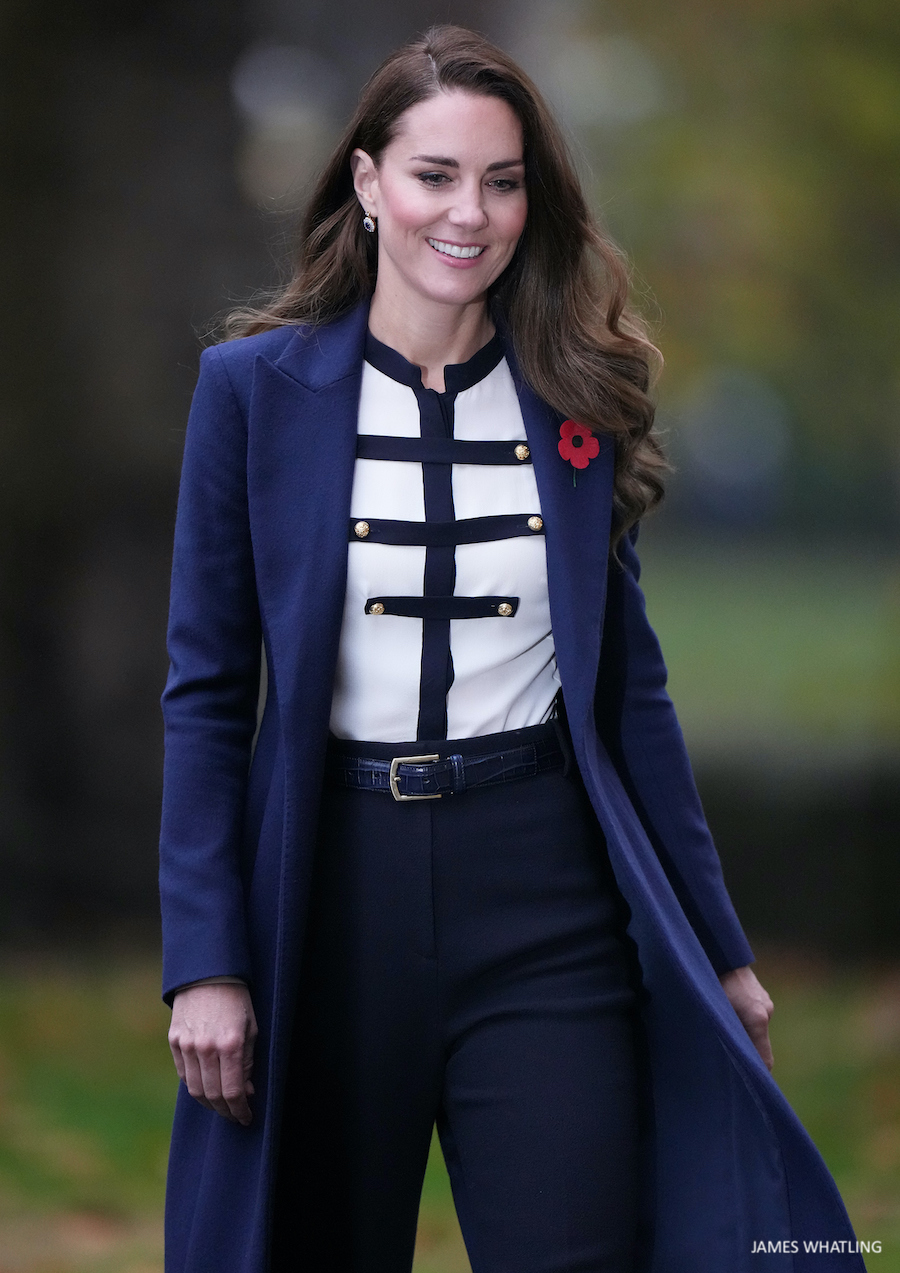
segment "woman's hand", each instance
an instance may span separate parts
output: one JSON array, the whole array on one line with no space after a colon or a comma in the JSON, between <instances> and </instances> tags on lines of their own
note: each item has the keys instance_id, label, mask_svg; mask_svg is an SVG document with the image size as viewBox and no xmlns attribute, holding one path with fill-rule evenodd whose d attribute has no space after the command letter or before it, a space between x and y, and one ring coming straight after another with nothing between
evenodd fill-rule
<instances>
[{"instance_id":1,"label":"woman's hand","mask_svg":"<svg viewBox=\"0 0 900 1273\"><path fill-rule=\"evenodd\" d=\"M773 1002L749 966L744 966L721 975L719 979L731 1004L768 1069L772 1071L774 1060L768 1030L769 1020L774 1009Z\"/></svg>"},{"instance_id":2,"label":"woman's hand","mask_svg":"<svg viewBox=\"0 0 900 1273\"><path fill-rule=\"evenodd\" d=\"M168 1039L178 1074L192 1096L205 1107L244 1126L250 1125L252 1115L247 1098L255 1092L250 1079L257 1026L249 991L243 984L198 984L180 991L175 997Z\"/></svg>"}]
</instances>

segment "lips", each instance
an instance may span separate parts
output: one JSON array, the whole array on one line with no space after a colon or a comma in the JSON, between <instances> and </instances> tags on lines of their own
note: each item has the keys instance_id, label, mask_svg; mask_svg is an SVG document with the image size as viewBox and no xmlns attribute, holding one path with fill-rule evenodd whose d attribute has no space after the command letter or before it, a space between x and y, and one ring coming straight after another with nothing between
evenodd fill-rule
<instances>
[{"instance_id":1,"label":"lips","mask_svg":"<svg viewBox=\"0 0 900 1273\"><path fill-rule=\"evenodd\" d=\"M429 238L427 241L432 248L441 253L455 258L468 259L480 256L485 250L484 246L473 245L467 246L462 246Z\"/></svg>"}]
</instances>

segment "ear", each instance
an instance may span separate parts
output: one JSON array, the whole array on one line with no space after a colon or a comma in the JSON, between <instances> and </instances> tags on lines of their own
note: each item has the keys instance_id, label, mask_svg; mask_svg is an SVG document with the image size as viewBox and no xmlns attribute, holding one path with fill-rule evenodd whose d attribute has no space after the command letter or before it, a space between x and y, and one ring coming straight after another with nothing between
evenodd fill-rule
<instances>
[{"instance_id":1,"label":"ear","mask_svg":"<svg viewBox=\"0 0 900 1273\"><path fill-rule=\"evenodd\" d=\"M357 148L353 152L350 160L353 177L354 189L364 210L378 216L378 172L374 161L369 154L361 149Z\"/></svg>"}]
</instances>

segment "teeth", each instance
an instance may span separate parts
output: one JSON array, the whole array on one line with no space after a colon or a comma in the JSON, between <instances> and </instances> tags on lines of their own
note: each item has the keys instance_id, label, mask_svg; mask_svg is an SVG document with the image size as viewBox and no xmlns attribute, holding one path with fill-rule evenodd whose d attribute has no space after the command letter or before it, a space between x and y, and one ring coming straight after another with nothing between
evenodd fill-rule
<instances>
[{"instance_id":1,"label":"teeth","mask_svg":"<svg viewBox=\"0 0 900 1273\"><path fill-rule=\"evenodd\" d=\"M459 258L470 258L478 256L484 251L484 247L479 246L461 247L460 246L432 239L428 239L429 244L438 251Z\"/></svg>"}]
</instances>

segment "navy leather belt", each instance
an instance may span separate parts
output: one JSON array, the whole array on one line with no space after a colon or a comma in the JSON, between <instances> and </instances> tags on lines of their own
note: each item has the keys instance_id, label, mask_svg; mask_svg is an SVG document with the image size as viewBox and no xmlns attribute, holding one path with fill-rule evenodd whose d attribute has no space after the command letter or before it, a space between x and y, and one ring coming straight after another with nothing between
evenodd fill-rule
<instances>
[{"instance_id":1,"label":"navy leather belt","mask_svg":"<svg viewBox=\"0 0 900 1273\"><path fill-rule=\"evenodd\" d=\"M395 756L388 760L354 753L343 745L329 749L326 773L329 781L346 787L390 793L396 801L432 799L461 794L468 789L506 783L564 767L565 759L554 728L543 729L533 740L509 747L474 755L451 754L443 756L433 753Z\"/></svg>"}]
</instances>

